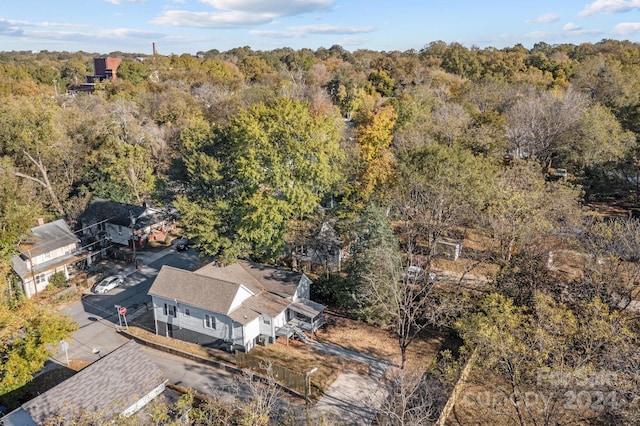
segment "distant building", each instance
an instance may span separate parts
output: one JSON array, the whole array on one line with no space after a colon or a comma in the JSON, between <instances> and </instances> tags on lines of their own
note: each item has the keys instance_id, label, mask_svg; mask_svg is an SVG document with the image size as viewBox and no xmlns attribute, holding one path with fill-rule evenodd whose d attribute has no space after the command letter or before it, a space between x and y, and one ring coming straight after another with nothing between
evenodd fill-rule
<instances>
[{"instance_id":1,"label":"distant building","mask_svg":"<svg viewBox=\"0 0 640 426\"><path fill-rule=\"evenodd\" d=\"M171 212L151 207L145 204L141 206L116 202L96 197L78 217L78 223L82 230L83 237L94 237L96 241L108 240L109 242L132 247L133 241L139 248L148 241L153 239L154 231L165 233L171 230L172 226L171 219Z\"/></svg>"},{"instance_id":2,"label":"distant building","mask_svg":"<svg viewBox=\"0 0 640 426\"><path fill-rule=\"evenodd\" d=\"M117 79L117 70L122 61L122 58L106 57L102 57L100 58L94 58L94 74L86 77L86 83L68 88L72 91L91 92L94 90L95 84L106 80L109 81Z\"/></svg>"},{"instance_id":3,"label":"distant building","mask_svg":"<svg viewBox=\"0 0 640 426\"><path fill-rule=\"evenodd\" d=\"M121 58L106 57L102 58L94 58L94 76L87 76L87 83L95 83L96 81L111 80L115 80L117 77L117 70L122 60Z\"/></svg>"}]
</instances>

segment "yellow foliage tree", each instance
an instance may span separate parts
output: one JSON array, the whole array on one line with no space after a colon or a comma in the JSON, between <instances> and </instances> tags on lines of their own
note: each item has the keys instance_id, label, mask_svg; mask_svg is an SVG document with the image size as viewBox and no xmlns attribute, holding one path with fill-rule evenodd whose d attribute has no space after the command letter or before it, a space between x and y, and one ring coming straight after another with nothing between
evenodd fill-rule
<instances>
[{"instance_id":1,"label":"yellow foliage tree","mask_svg":"<svg viewBox=\"0 0 640 426\"><path fill-rule=\"evenodd\" d=\"M359 175L362 197L366 199L378 188L388 182L393 173L395 160L390 148L393 137L393 129L398 116L393 106L388 105L382 107L375 111L362 113L355 131L357 143L360 149L361 171Z\"/></svg>"}]
</instances>

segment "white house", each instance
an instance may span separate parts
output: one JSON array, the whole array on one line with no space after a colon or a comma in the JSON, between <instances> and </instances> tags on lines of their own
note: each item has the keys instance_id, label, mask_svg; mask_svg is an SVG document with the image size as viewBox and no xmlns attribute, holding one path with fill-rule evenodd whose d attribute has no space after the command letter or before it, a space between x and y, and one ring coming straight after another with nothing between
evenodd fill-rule
<instances>
[{"instance_id":1,"label":"white house","mask_svg":"<svg viewBox=\"0 0 640 426\"><path fill-rule=\"evenodd\" d=\"M308 300L311 281L305 274L273 268L245 261L226 266L211 264L192 272L164 265L148 291L152 298L156 333L207 346L248 351L257 344L274 342L278 336L288 337L303 331L313 332L322 325L324 306Z\"/></svg>"},{"instance_id":2,"label":"white house","mask_svg":"<svg viewBox=\"0 0 640 426\"><path fill-rule=\"evenodd\" d=\"M60 220L44 224L41 220L39 225L30 229L30 233L25 240L18 245L18 254L12 258L13 269L20 279L26 297L31 297L46 288L52 275L58 272L63 273L67 280L69 276L69 265L87 258L87 253L82 251L79 247L79 240L64 221Z\"/></svg>"}]
</instances>

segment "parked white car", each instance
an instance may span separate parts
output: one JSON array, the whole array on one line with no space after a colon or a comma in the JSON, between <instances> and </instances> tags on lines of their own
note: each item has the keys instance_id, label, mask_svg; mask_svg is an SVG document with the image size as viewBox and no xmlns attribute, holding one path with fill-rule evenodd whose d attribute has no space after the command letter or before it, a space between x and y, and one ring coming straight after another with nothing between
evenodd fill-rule
<instances>
[{"instance_id":1,"label":"parked white car","mask_svg":"<svg viewBox=\"0 0 640 426\"><path fill-rule=\"evenodd\" d=\"M103 294L123 284L124 280L124 276L120 275L114 275L106 278L94 286L93 292L97 294Z\"/></svg>"}]
</instances>

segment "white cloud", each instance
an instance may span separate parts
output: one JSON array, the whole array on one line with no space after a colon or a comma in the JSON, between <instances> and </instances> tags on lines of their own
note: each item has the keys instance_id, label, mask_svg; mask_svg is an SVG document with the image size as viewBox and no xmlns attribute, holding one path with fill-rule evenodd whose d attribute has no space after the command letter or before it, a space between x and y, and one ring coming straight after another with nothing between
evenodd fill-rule
<instances>
[{"instance_id":1,"label":"white cloud","mask_svg":"<svg viewBox=\"0 0 640 426\"><path fill-rule=\"evenodd\" d=\"M640 32L640 22L635 22L637 23L620 23L615 26L613 30L613 33L617 35L623 35L623 36Z\"/></svg>"},{"instance_id":2,"label":"white cloud","mask_svg":"<svg viewBox=\"0 0 640 426\"><path fill-rule=\"evenodd\" d=\"M1 18L0 19L0 35L15 36L19 36L23 34L23 30L18 24L17 26L15 21L11 21Z\"/></svg>"},{"instance_id":3,"label":"white cloud","mask_svg":"<svg viewBox=\"0 0 640 426\"><path fill-rule=\"evenodd\" d=\"M272 21L275 16L266 14L250 14L238 11L234 11L221 13L205 12L194 12L178 10L170 10L164 12L150 22L160 25L178 26L202 28L237 28L248 27L268 23Z\"/></svg>"},{"instance_id":4,"label":"white cloud","mask_svg":"<svg viewBox=\"0 0 640 426\"><path fill-rule=\"evenodd\" d=\"M357 27L348 27L329 25L308 25L306 26L291 26L282 31L270 30L254 30L249 33L252 35L269 38L299 38L314 34L348 35L355 34L368 33L374 31L375 27L371 26Z\"/></svg>"},{"instance_id":5,"label":"white cloud","mask_svg":"<svg viewBox=\"0 0 640 426\"><path fill-rule=\"evenodd\" d=\"M555 13L548 13L537 16L535 19L535 22L542 23L549 23L557 21L560 17Z\"/></svg>"},{"instance_id":6,"label":"white cloud","mask_svg":"<svg viewBox=\"0 0 640 426\"><path fill-rule=\"evenodd\" d=\"M333 0L200 0L215 9L209 12L196 12L184 10L166 10L154 19L152 23L163 25L205 28L242 28L269 23L273 23L276 18L286 17L328 10L333 4Z\"/></svg>"},{"instance_id":7,"label":"white cloud","mask_svg":"<svg viewBox=\"0 0 640 426\"><path fill-rule=\"evenodd\" d=\"M578 13L578 16L583 17L598 14L608 14L621 13L640 8L640 0L596 0L586 6L582 11Z\"/></svg>"},{"instance_id":8,"label":"white cloud","mask_svg":"<svg viewBox=\"0 0 640 426\"><path fill-rule=\"evenodd\" d=\"M248 33L255 36L269 38L274 38L278 39L283 38L291 38L300 37L301 34L293 32L286 31L264 30L253 30Z\"/></svg>"},{"instance_id":9,"label":"white cloud","mask_svg":"<svg viewBox=\"0 0 640 426\"><path fill-rule=\"evenodd\" d=\"M572 22L569 22L563 26L563 31L577 31L581 29L582 27Z\"/></svg>"},{"instance_id":10,"label":"white cloud","mask_svg":"<svg viewBox=\"0 0 640 426\"><path fill-rule=\"evenodd\" d=\"M278 16L291 16L326 10L332 6L334 0L201 0L202 2L210 5L216 9L228 11L240 11L249 13L266 14Z\"/></svg>"}]
</instances>

